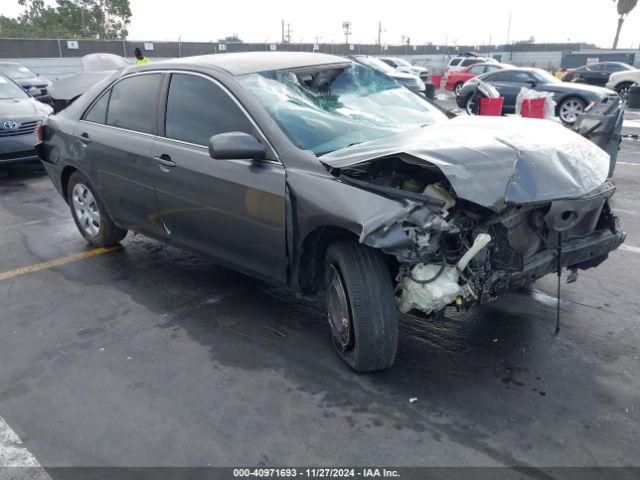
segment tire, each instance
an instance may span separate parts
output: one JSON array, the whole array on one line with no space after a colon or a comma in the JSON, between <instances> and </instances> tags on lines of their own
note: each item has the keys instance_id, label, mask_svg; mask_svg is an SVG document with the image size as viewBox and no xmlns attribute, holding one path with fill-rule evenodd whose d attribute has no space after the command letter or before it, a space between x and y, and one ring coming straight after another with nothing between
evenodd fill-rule
<instances>
[{"instance_id":1,"label":"tire","mask_svg":"<svg viewBox=\"0 0 640 480\"><path fill-rule=\"evenodd\" d=\"M351 368L358 372L371 372L389 368L394 363L398 341L398 312L390 273L380 253L370 248L351 241L340 241L329 246L326 254L325 271L326 301L332 342L337 353Z\"/></svg>"},{"instance_id":2,"label":"tire","mask_svg":"<svg viewBox=\"0 0 640 480\"><path fill-rule=\"evenodd\" d=\"M570 97L565 99L560 102L557 108L557 115L564 124L572 125L577 119L577 115L585 110L587 103L583 99L576 97Z\"/></svg>"},{"instance_id":3,"label":"tire","mask_svg":"<svg viewBox=\"0 0 640 480\"><path fill-rule=\"evenodd\" d=\"M615 90L622 99L627 99L629 94L630 89L634 84L630 82L622 82L615 87Z\"/></svg>"},{"instance_id":4,"label":"tire","mask_svg":"<svg viewBox=\"0 0 640 480\"><path fill-rule=\"evenodd\" d=\"M73 218L78 229L90 245L97 247L109 246L119 242L126 236L127 230L120 228L110 219L102 202L96 193L94 188L83 173L76 171L69 178L67 185L67 199Z\"/></svg>"},{"instance_id":5,"label":"tire","mask_svg":"<svg viewBox=\"0 0 640 480\"><path fill-rule=\"evenodd\" d=\"M464 82L459 82L454 85L454 89L453 90L455 95L458 96L464 84Z\"/></svg>"},{"instance_id":6,"label":"tire","mask_svg":"<svg viewBox=\"0 0 640 480\"><path fill-rule=\"evenodd\" d=\"M477 115L473 110L474 106L473 102L472 104L473 95L474 94L470 94L465 101L465 110L468 115Z\"/></svg>"}]
</instances>

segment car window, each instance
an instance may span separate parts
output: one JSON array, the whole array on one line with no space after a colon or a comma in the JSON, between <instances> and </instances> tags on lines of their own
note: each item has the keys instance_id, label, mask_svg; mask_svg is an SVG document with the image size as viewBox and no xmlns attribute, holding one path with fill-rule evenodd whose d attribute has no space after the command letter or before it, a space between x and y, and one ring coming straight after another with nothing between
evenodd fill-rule
<instances>
[{"instance_id":1,"label":"car window","mask_svg":"<svg viewBox=\"0 0 640 480\"><path fill-rule=\"evenodd\" d=\"M624 66L616 64L609 64L605 66L604 70L608 72L617 72L622 71L627 69Z\"/></svg>"},{"instance_id":2,"label":"car window","mask_svg":"<svg viewBox=\"0 0 640 480\"><path fill-rule=\"evenodd\" d=\"M397 65L392 60L388 59L381 59L383 62L390 66L395 68Z\"/></svg>"},{"instance_id":3,"label":"car window","mask_svg":"<svg viewBox=\"0 0 640 480\"><path fill-rule=\"evenodd\" d=\"M602 71L603 69L603 65L601 64L595 64L586 67L586 70L595 71Z\"/></svg>"},{"instance_id":4,"label":"car window","mask_svg":"<svg viewBox=\"0 0 640 480\"><path fill-rule=\"evenodd\" d=\"M531 79L528 74L524 72L514 71L503 71L495 74L494 81L507 82L521 83L525 83Z\"/></svg>"},{"instance_id":5,"label":"car window","mask_svg":"<svg viewBox=\"0 0 640 480\"><path fill-rule=\"evenodd\" d=\"M461 59L459 58L455 58L450 61L449 66L456 66L460 63Z\"/></svg>"},{"instance_id":6,"label":"car window","mask_svg":"<svg viewBox=\"0 0 640 480\"><path fill-rule=\"evenodd\" d=\"M476 66L469 69L468 72L474 74L479 74L484 73L485 69L485 67L483 66Z\"/></svg>"},{"instance_id":7,"label":"car window","mask_svg":"<svg viewBox=\"0 0 640 480\"><path fill-rule=\"evenodd\" d=\"M486 72L493 72L501 69L500 68L500 67L488 65L487 67L486 65Z\"/></svg>"},{"instance_id":8,"label":"car window","mask_svg":"<svg viewBox=\"0 0 640 480\"><path fill-rule=\"evenodd\" d=\"M110 91L106 91L100 98L91 108L85 115L84 120L96 123L105 124L106 120L108 102L109 102Z\"/></svg>"},{"instance_id":9,"label":"car window","mask_svg":"<svg viewBox=\"0 0 640 480\"><path fill-rule=\"evenodd\" d=\"M13 82L0 74L0 100L11 99L24 99L30 97L23 89Z\"/></svg>"},{"instance_id":10,"label":"car window","mask_svg":"<svg viewBox=\"0 0 640 480\"><path fill-rule=\"evenodd\" d=\"M156 101L162 80L161 74L146 74L125 78L112 87L107 116L107 125L136 131L144 133L153 133L155 129L153 124Z\"/></svg>"},{"instance_id":11,"label":"car window","mask_svg":"<svg viewBox=\"0 0 640 480\"><path fill-rule=\"evenodd\" d=\"M253 133L252 125L246 116L227 92L210 80L199 76L184 74L172 74L167 101L165 125L166 137L200 145L208 145L211 136L221 133L236 131L248 133Z\"/></svg>"},{"instance_id":12,"label":"car window","mask_svg":"<svg viewBox=\"0 0 640 480\"><path fill-rule=\"evenodd\" d=\"M478 59L468 58L470 59L465 59L461 64L461 66L468 66L473 65L479 63L480 63L484 60Z\"/></svg>"}]
</instances>

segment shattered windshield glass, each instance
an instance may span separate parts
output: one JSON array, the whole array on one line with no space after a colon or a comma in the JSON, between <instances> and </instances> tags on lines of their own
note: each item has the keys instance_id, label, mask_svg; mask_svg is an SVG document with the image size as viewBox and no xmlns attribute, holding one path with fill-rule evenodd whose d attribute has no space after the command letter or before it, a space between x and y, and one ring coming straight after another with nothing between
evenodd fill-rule
<instances>
[{"instance_id":1,"label":"shattered windshield glass","mask_svg":"<svg viewBox=\"0 0 640 480\"><path fill-rule=\"evenodd\" d=\"M271 71L244 75L239 78L242 84L255 95L289 138L300 148L313 151L318 156L332 151L397 133L412 130L446 120L445 114L386 75L366 66L355 63L348 66L294 70Z\"/></svg>"}]
</instances>

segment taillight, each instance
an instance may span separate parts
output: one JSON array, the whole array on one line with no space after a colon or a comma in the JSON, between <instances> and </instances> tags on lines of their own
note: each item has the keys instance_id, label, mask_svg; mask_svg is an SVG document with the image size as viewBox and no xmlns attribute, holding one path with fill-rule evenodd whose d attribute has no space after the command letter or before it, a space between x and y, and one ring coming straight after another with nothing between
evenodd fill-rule
<instances>
[{"instance_id":1,"label":"taillight","mask_svg":"<svg viewBox=\"0 0 640 480\"><path fill-rule=\"evenodd\" d=\"M38 142L43 142L45 139L45 134L44 130L45 126L41 123L43 122L39 122L37 127L36 129L36 133Z\"/></svg>"}]
</instances>

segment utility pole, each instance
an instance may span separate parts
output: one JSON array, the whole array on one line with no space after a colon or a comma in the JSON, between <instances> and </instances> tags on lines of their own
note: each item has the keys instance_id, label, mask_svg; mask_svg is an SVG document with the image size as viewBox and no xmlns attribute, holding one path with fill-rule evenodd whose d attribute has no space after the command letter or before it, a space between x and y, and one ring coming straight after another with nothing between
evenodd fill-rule
<instances>
[{"instance_id":1,"label":"utility pole","mask_svg":"<svg viewBox=\"0 0 640 480\"><path fill-rule=\"evenodd\" d=\"M506 44L509 45L510 39L510 34L512 17L512 13L510 10L509 14L508 27L507 35L507 39Z\"/></svg>"},{"instance_id":2,"label":"utility pole","mask_svg":"<svg viewBox=\"0 0 640 480\"><path fill-rule=\"evenodd\" d=\"M378 31L377 44L380 45L381 45L382 26L382 25L381 21L379 21L378 26Z\"/></svg>"},{"instance_id":3,"label":"utility pole","mask_svg":"<svg viewBox=\"0 0 640 480\"><path fill-rule=\"evenodd\" d=\"M288 23L286 25L286 43L291 43L292 32L291 25L292 24Z\"/></svg>"},{"instance_id":4,"label":"utility pole","mask_svg":"<svg viewBox=\"0 0 640 480\"><path fill-rule=\"evenodd\" d=\"M345 43L348 44L349 44L349 38L351 25L352 25L350 21L344 21L342 25L345 35Z\"/></svg>"},{"instance_id":5,"label":"utility pole","mask_svg":"<svg viewBox=\"0 0 640 480\"><path fill-rule=\"evenodd\" d=\"M285 21L283 18L281 21L281 43L285 43Z\"/></svg>"}]
</instances>

